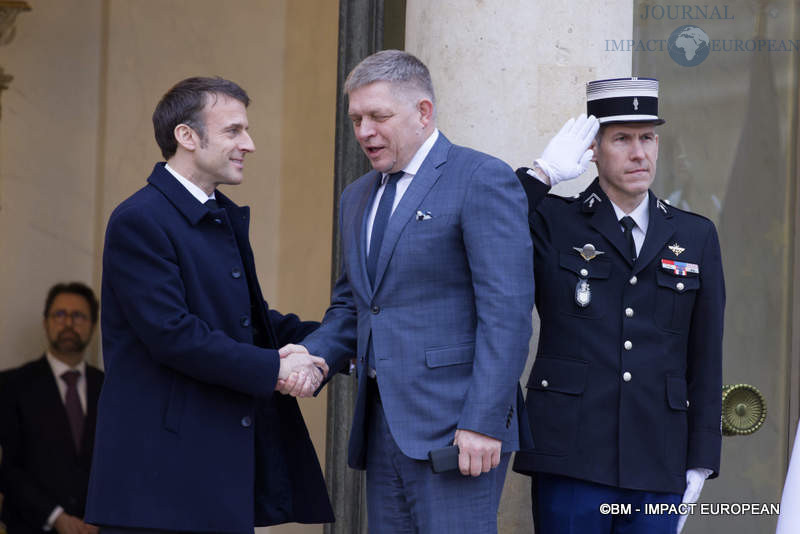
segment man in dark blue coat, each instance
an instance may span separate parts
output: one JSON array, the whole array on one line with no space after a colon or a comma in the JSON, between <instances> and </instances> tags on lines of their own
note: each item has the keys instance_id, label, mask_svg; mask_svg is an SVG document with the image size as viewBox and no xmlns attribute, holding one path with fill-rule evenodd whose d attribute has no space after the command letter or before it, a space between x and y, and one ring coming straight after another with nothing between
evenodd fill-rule
<instances>
[{"instance_id":1,"label":"man in dark blue coat","mask_svg":"<svg viewBox=\"0 0 800 534\"><path fill-rule=\"evenodd\" d=\"M542 323L537 355L528 384L527 405L535 447L516 456L515 470L533 475L534 513L537 534L676 533L680 514L697 500L705 478L717 476L720 463L721 350L725 293L718 237L713 223L704 217L669 206L648 190L655 176L659 141L654 127L665 122L657 116L657 80L628 78L593 82L588 85L588 113L599 118L599 133L591 115L570 123L553 139L535 168L516 171L529 199L529 221L534 243L536 304ZM545 195L554 181L578 176L592 160L596 163L599 177L575 200ZM631 514L615 515L606 506L611 503L631 504ZM651 504L674 505L661 515L646 512Z\"/></svg>"},{"instance_id":2,"label":"man in dark blue coat","mask_svg":"<svg viewBox=\"0 0 800 534\"><path fill-rule=\"evenodd\" d=\"M119 205L109 219L103 256L102 325L106 380L99 403L95 449L85 518L107 532L169 531L251 533L254 527L289 522L321 523L334 520L319 465L295 399L275 392L277 380L291 378L313 391L328 370L322 359L297 353L280 359L279 347L302 338L318 326L267 308L259 287L248 237L249 208L239 207L215 189L219 184L240 184L245 156L254 150L247 123L248 94L236 84L220 78L190 78L175 85L161 100L153 115L156 139L167 162L156 164L146 186Z\"/></svg>"}]
</instances>

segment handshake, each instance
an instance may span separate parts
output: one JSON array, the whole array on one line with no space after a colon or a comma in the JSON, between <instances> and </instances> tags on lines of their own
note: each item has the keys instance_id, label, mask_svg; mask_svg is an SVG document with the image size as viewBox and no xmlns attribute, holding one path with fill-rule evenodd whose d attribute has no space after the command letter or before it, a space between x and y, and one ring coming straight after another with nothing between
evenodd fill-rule
<instances>
[{"instance_id":1,"label":"handshake","mask_svg":"<svg viewBox=\"0 0 800 534\"><path fill-rule=\"evenodd\" d=\"M281 393L299 397L310 397L320 386L322 382L327 376L329 370L328 366L323 358L309 354L308 350L302 345L289 344L279 349L280 365L277 384L275 390Z\"/></svg>"}]
</instances>

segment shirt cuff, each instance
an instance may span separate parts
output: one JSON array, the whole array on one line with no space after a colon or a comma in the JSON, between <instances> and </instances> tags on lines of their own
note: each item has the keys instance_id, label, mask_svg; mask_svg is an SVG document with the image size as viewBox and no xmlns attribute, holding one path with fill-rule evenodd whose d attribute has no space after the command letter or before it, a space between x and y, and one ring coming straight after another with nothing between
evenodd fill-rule
<instances>
[{"instance_id":1,"label":"shirt cuff","mask_svg":"<svg viewBox=\"0 0 800 534\"><path fill-rule=\"evenodd\" d=\"M57 519L64 511L64 510L61 506L57 506L51 513L48 518L46 523L43 527L43 531L52 531L54 524Z\"/></svg>"}]
</instances>

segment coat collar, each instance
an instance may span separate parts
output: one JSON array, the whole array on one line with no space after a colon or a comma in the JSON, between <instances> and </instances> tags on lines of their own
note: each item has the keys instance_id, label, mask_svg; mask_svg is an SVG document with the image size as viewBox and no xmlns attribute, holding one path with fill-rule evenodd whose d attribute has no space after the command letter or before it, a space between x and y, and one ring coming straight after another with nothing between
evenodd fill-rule
<instances>
[{"instance_id":1,"label":"coat collar","mask_svg":"<svg viewBox=\"0 0 800 534\"><path fill-rule=\"evenodd\" d=\"M191 224L195 225L207 215L213 211L199 202L170 172L166 170L164 162L159 162L155 166L147 181L162 193ZM217 189L215 196L220 209L248 209L245 207L239 207Z\"/></svg>"},{"instance_id":2,"label":"coat collar","mask_svg":"<svg viewBox=\"0 0 800 534\"><path fill-rule=\"evenodd\" d=\"M649 191L649 221L648 230L641 250L634 269L634 274L639 272L652 261L655 256L661 251L677 230L671 220L673 213L673 209L660 199L651 191Z\"/></svg>"},{"instance_id":3,"label":"coat collar","mask_svg":"<svg viewBox=\"0 0 800 534\"><path fill-rule=\"evenodd\" d=\"M672 216L672 209L651 191L648 192L649 211L648 222L648 228L642 248L635 264L628 258L626 241L610 201L600 186L597 177L580 196L581 212L587 216L591 217L591 225L608 240L631 267L634 274L642 270L663 247L675 231L675 227L670 220Z\"/></svg>"}]
</instances>

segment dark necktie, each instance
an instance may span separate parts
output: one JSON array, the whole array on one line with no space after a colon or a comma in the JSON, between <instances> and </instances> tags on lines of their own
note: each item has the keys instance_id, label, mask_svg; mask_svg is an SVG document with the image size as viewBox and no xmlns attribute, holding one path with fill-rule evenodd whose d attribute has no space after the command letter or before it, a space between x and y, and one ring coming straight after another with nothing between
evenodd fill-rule
<instances>
[{"instance_id":1,"label":"dark necktie","mask_svg":"<svg viewBox=\"0 0 800 534\"><path fill-rule=\"evenodd\" d=\"M203 204L211 210L215 210L219 209L216 199L212 198L210 198Z\"/></svg>"},{"instance_id":2,"label":"dark necktie","mask_svg":"<svg viewBox=\"0 0 800 534\"><path fill-rule=\"evenodd\" d=\"M65 371L60 378L67 384L67 388L64 402L72 434L76 447L76 451L80 452L84 423L84 415L77 389L77 382L80 377L81 373L76 370Z\"/></svg>"},{"instance_id":3,"label":"dark necktie","mask_svg":"<svg viewBox=\"0 0 800 534\"><path fill-rule=\"evenodd\" d=\"M620 223L624 228L624 233L628 244L630 257L632 262L635 262L637 256L635 243L633 237L632 230L636 223L634 221L630 216L625 216L620 219Z\"/></svg>"},{"instance_id":4,"label":"dark necktie","mask_svg":"<svg viewBox=\"0 0 800 534\"><path fill-rule=\"evenodd\" d=\"M405 172L401 171L389 175L374 218L370 242L370 248L367 260L367 270L370 281L374 286L377 265L382 243L387 225L391 215L395 196L397 183Z\"/></svg>"}]
</instances>

